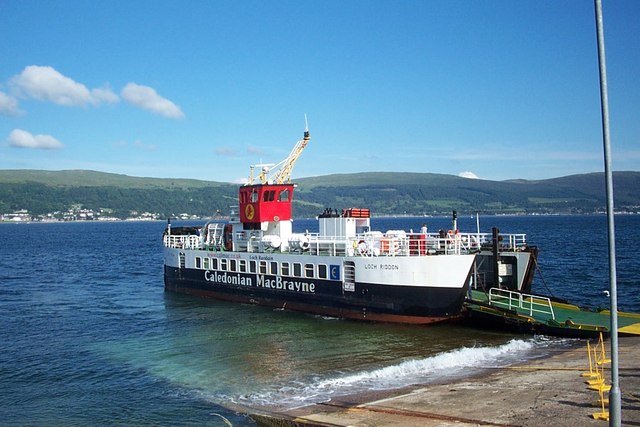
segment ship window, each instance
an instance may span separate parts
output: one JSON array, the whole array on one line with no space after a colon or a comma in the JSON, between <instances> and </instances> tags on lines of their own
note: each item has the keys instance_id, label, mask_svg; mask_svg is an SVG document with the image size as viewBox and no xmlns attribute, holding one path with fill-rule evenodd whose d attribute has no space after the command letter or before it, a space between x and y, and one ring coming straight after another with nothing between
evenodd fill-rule
<instances>
[{"instance_id":1,"label":"ship window","mask_svg":"<svg viewBox=\"0 0 640 427\"><path fill-rule=\"evenodd\" d=\"M204 258L204 267L202 268L207 269L211 268L210 267L210 259L208 258Z\"/></svg>"},{"instance_id":2,"label":"ship window","mask_svg":"<svg viewBox=\"0 0 640 427\"><path fill-rule=\"evenodd\" d=\"M295 263L293 264L294 274L292 275L299 277L303 276L302 275L302 268L300 263Z\"/></svg>"},{"instance_id":3,"label":"ship window","mask_svg":"<svg viewBox=\"0 0 640 427\"><path fill-rule=\"evenodd\" d=\"M213 270L218 270L218 260L217 258L213 258L211 261L211 266Z\"/></svg>"},{"instance_id":4,"label":"ship window","mask_svg":"<svg viewBox=\"0 0 640 427\"><path fill-rule=\"evenodd\" d=\"M276 262L271 262L270 265L270 271L272 275L278 275L278 263Z\"/></svg>"},{"instance_id":5,"label":"ship window","mask_svg":"<svg viewBox=\"0 0 640 427\"><path fill-rule=\"evenodd\" d=\"M321 279L326 279L327 277L327 265L323 264L319 264L318 267L318 277Z\"/></svg>"},{"instance_id":6,"label":"ship window","mask_svg":"<svg viewBox=\"0 0 640 427\"><path fill-rule=\"evenodd\" d=\"M195 268L200 269L201 267L201 259L200 257L196 257L195 260Z\"/></svg>"},{"instance_id":7,"label":"ship window","mask_svg":"<svg viewBox=\"0 0 640 427\"><path fill-rule=\"evenodd\" d=\"M281 274L284 276L289 276L290 274L290 266L288 262L283 262L281 266Z\"/></svg>"},{"instance_id":8,"label":"ship window","mask_svg":"<svg viewBox=\"0 0 640 427\"><path fill-rule=\"evenodd\" d=\"M267 274L267 265L266 261L260 261L259 268L259 273L262 274Z\"/></svg>"},{"instance_id":9,"label":"ship window","mask_svg":"<svg viewBox=\"0 0 640 427\"><path fill-rule=\"evenodd\" d=\"M237 270L237 261L234 259L230 260L229 261L229 271L236 272Z\"/></svg>"},{"instance_id":10,"label":"ship window","mask_svg":"<svg viewBox=\"0 0 640 427\"><path fill-rule=\"evenodd\" d=\"M228 264L227 261L229 260L225 259L220 259L219 264L220 262L220 270L225 271L227 271Z\"/></svg>"},{"instance_id":11,"label":"ship window","mask_svg":"<svg viewBox=\"0 0 640 427\"><path fill-rule=\"evenodd\" d=\"M259 198L257 191L253 191L251 194L251 202L256 203L254 202L258 202Z\"/></svg>"},{"instance_id":12,"label":"ship window","mask_svg":"<svg viewBox=\"0 0 640 427\"><path fill-rule=\"evenodd\" d=\"M309 278L313 278L314 276L314 265L312 264L305 264L305 277Z\"/></svg>"},{"instance_id":13,"label":"ship window","mask_svg":"<svg viewBox=\"0 0 640 427\"><path fill-rule=\"evenodd\" d=\"M247 269L246 262L246 260L239 260L239 271L243 273L246 273Z\"/></svg>"},{"instance_id":14,"label":"ship window","mask_svg":"<svg viewBox=\"0 0 640 427\"><path fill-rule=\"evenodd\" d=\"M289 190L287 189L285 190L280 191L278 199L279 202L284 202L289 201Z\"/></svg>"},{"instance_id":15,"label":"ship window","mask_svg":"<svg viewBox=\"0 0 640 427\"><path fill-rule=\"evenodd\" d=\"M252 273L256 273L256 261L253 261L253 260L249 262L249 272Z\"/></svg>"}]
</instances>

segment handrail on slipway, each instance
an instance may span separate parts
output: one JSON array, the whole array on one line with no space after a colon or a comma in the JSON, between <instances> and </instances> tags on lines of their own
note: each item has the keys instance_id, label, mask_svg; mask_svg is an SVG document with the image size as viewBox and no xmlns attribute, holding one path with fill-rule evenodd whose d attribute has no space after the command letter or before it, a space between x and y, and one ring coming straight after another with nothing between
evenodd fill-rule
<instances>
[{"instance_id":1,"label":"handrail on slipway","mask_svg":"<svg viewBox=\"0 0 640 427\"><path fill-rule=\"evenodd\" d=\"M555 320L555 315L551 301L548 297L539 296L512 291L505 289L495 288L491 288L489 292L489 303L496 305L501 305L510 309L519 309L529 313L532 317L534 312L550 315L553 320Z\"/></svg>"}]
</instances>

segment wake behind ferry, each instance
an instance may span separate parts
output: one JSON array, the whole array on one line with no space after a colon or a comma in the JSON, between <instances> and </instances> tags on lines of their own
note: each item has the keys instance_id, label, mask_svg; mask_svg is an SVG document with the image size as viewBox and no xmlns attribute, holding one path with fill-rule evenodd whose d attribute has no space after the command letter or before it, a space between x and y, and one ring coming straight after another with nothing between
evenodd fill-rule
<instances>
[{"instance_id":1,"label":"wake behind ferry","mask_svg":"<svg viewBox=\"0 0 640 427\"><path fill-rule=\"evenodd\" d=\"M451 230L430 233L425 230L418 233L396 230L377 231L370 228L371 212L366 208L327 209L318 216L318 233L293 233L292 204L295 185L291 181L292 168L311 138L307 127L302 140L297 142L288 157L277 164L252 166L248 182L239 188L238 206L233 209L229 223L209 222L202 226L171 227L170 220L164 234L164 282L166 291L268 306L339 318L404 323L423 324L459 318L470 287L487 290L496 287L529 293L538 250L527 244L525 234L501 235L495 227L491 233L458 231L455 211ZM254 177L255 167L260 167L260 173Z\"/></svg>"}]
</instances>

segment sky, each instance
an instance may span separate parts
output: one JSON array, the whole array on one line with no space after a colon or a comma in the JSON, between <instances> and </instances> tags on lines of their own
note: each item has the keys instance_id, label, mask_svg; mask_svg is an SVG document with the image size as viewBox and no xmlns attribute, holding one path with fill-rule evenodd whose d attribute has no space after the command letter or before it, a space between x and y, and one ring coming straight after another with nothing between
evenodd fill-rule
<instances>
[{"instance_id":1,"label":"sky","mask_svg":"<svg viewBox=\"0 0 640 427\"><path fill-rule=\"evenodd\" d=\"M250 164L281 162L303 135L307 115L311 140L294 167L292 178L356 172L415 172L438 173L492 180L522 179L537 180L604 170L595 15L593 1L456 0L370 0L178 1L0 0L0 169L91 170L145 177L184 178L237 183L248 177ZM640 0L603 0L613 170L640 171Z\"/></svg>"}]
</instances>

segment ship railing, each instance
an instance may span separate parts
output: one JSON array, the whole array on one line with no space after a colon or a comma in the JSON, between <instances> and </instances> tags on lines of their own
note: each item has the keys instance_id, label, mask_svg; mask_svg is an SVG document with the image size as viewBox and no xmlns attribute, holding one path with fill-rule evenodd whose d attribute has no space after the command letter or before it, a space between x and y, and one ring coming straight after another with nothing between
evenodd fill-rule
<instances>
[{"instance_id":1,"label":"ship railing","mask_svg":"<svg viewBox=\"0 0 640 427\"><path fill-rule=\"evenodd\" d=\"M501 234L502 239L501 244L501 248L506 249L513 249L517 250L526 247L527 243L526 242L526 234ZM491 236L489 235L488 240L491 241Z\"/></svg>"},{"instance_id":2,"label":"ship railing","mask_svg":"<svg viewBox=\"0 0 640 427\"><path fill-rule=\"evenodd\" d=\"M309 249L312 254L342 256L363 256L367 257L382 256L414 256L437 255L456 255L476 252L491 243L492 233L463 233L450 231L443 233L409 233L399 230L390 230L385 233L377 232L369 232L350 237L340 236L321 236L317 233L307 233L309 241ZM500 243L501 249L509 248L517 250L526 247L526 234L504 234Z\"/></svg>"},{"instance_id":3,"label":"ship railing","mask_svg":"<svg viewBox=\"0 0 640 427\"><path fill-rule=\"evenodd\" d=\"M202 247L202 237L195 235L165 235L163 241L164 239L164 246L169 248L186 249L198 249Z\"/></svg>"},{"instance_id":4,"label":"ship railing","mask_svg":"<svg viewBox=\"0 0 640 427\"><path fill-rule=\"evenodd\" d=\"M489 303L501 307L526 313L533 317L534 313L538 313L550 316L555 321L555 314L550 299L547 297L532 295L504 289L496 288L491 288L489 292Z\"/></svg>"},{"instance_id":5,"label":"ship railing","mask_svg":"<svg viewBox=\"0 0 640 427\"><path fill-rule=\"evenodd\" d=\"M356 245L353 239L347 238L343 236L321 236L317 233L307 233L307 236L309 244L309 251L313 254L319 255L342 256L353 256L356 252Z\"/></svg>"},{"instance_id":6,"label":"ship railing","mask_svg":"<svg viewBox=\"0 0 640 427\"><path fill-rule=\"evenodd\" d=\"M384 256L413 256L436 255L454 255L474 252L479 250L486 243L488 234L451 232L443 233L406 233L394 231L390 231L378 238L374 246L379 249L379 255Z\"/></svg>"}]
</instances>

